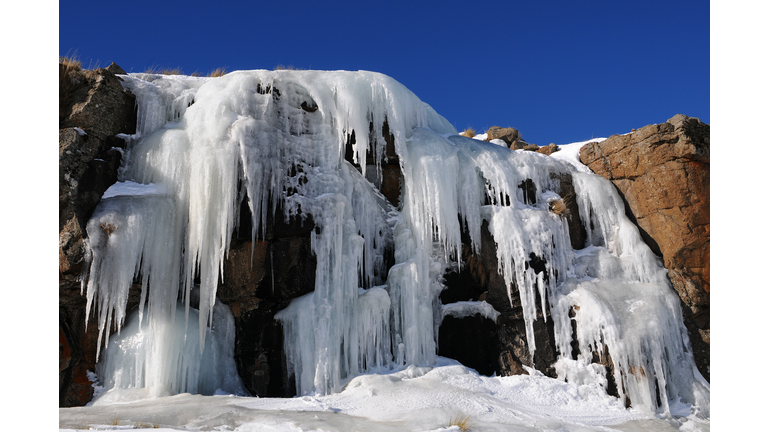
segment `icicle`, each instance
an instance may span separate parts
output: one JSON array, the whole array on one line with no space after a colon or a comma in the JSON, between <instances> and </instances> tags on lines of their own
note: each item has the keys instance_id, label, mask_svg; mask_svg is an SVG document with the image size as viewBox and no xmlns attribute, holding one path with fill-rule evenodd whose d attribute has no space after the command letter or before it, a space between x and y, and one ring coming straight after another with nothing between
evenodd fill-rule
<instances>
[{"instance_id":1,"label":"icicle","mask_svg":"<svg viewBox=\"0 0 768 432\"><path fill-rule=\"evenodd\" d=\"M130 399L133 389L145 388L145 396L162 396L188 392L210 395L222 392L230 394L249 395L238 376L233 356L235 335L233 316L226 305L216 304L217 313L212 328L203 330L210 333L203 350L198 348L199 327L195 325L187 326L179 313L161 316L142 324L136 313L129 320L121 335L111 340L105 353L104 360L98 364L97 371L100 381L110 392L101 397L105 399ZM184 309L181 305L174 305L174 309ZM191 309L192 316L197 314L196 310Z\"/></svg>"},{"instance_id":2,"label":"icicle","mask_svg":"<svg viewBox=\"0 0 768 432\"><path fill-rule=\"evenodd\" d=\"M708 409L709 388L697 378L680 318L680 307L661 266L623 213L623 204L609 183L587 172L585 166L531 152L521 152L459 136L448 122L394 79L371 72L240 71L216 79L136 74L126 77L125 84L137 97L139 124L119 180L158 186L159 193L104 199L88 224L90 267L87 283L88 309L98 304L100 339L115 323L119 333L126 311L127 292L136 277L142 280L140 324L146 322L146 330L160 332L161 310L175 314L177 297L186 301L185 315L199 316L197 324L185 322L187 339L198 328L196 349L204 355L208 331L222 325L215 294L244 197L252 215L252 240L266 235L268 218L303 218L310 214L316 225L310 243L317 260L315 290L275 315L284 325L287 363L300 394L325 394L339 390L344 379L364 371L435 362L436 333L443 311L437 301L442 273L448 265L460 265L463 230L467 232L473 254L480 251L481 225L486 221L497 247L498 266L510 291L513 284L519 289L530 354L534 354L533 321L549 304L561 357L557 367L565 376L607 380L604 369L590 365L592 352L607 346L616 365L614 378L633 404L669 413L668 401L678 398ZM558 198L559 177L572 175L589 247L573 252L565 219L550 212L546 201ZM397 212L364 178L380 181L385 150L382 138L385 123L392 135L403 176L402 214ZM577 360L569 359L572 330L568 313L577 307L578 340L584 354ZM189 366L169 387L194 389L195 366ZM197 275L200 279L200 312L190 312L190 295ZM361 172L345 161L347 139L355 131L351 161ZM395 264L386 275L385 253L394 248ZM369 154L375 166L366 167Z\"/></svg>"}]
</instances>

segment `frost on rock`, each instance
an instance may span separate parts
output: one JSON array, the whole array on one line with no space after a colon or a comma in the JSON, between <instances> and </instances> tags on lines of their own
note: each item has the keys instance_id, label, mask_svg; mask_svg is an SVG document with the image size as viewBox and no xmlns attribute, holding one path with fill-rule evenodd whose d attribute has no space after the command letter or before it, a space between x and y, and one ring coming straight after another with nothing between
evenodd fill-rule
<instances>
[{"instance_id":1,"label":"frost on rock","mask_svg":"<svg viewBox=\"0 0 768 432\"><path fill-rule=\"evenodd\" d=\"M473 254L480 251L481 226L486 221L496 243L498 266L511 296L512 287L519 289L530 355L536 351L532 326L537 310L549 307L561 358L556 367L562 378L606 381L606 369L592 365L592 355L609 346L621 398L630 398L633 405L669 413L669 401L681 400L707 410L710 390L696 376L677 300L668 284L665 272L623 213L623 204L609 183L587 171L568 155L555 158L459 136L448 122L399 83L384 75L368 72L242 71L215 78L130 74L123 84L137 95L139 126L129 144L128 161L120 173L122 193L105 197L89 223L90 269L86 282L89 309L97 304L100 336L114 324L119 334L126 314L127 293L134 279L141 280L142 294L136 328L150 332L177 316L177 300L184 303L185 340L197 338L196 348L205 357L210 332L219 332L216 293L233 231L240 225L238 208L245 202L251 212L252 240L265 237L267 217L300 218L311 215L315 223L310 243L317 260L314 292L296 299L276 316L284 327L286 359L300 395L337 393L347 379L364 372L436 364L436 331L444 314L480 313L494 320L498 312L477 303L440 308L438 297L446 268L461 266L462 232ZM547 203L559 198L559 177L573 176L582 221L587 225L587 249L573 251L565 218L550 211ZM385 130L392 135L403 178L400 210L392 207L366 178L381 181L385 144L378 139ZM170 381L173 392L205 387L191 371ZM136 354L146 372L169 360L150 356L149 351ZM102 366L102 383L130 373L120 366ZM576 321L581 355L571 359L572 319ZM144 378L130 377L132 387L168 382L144 373ZM126 356L110 346L103 364L122 364L114 356ZM190 307L191 290L199 288L199 312ZM394 265L387 269L386 250L394 250ZM528 265L535 256L539 266Z\"/></svg>"}]
</instances>

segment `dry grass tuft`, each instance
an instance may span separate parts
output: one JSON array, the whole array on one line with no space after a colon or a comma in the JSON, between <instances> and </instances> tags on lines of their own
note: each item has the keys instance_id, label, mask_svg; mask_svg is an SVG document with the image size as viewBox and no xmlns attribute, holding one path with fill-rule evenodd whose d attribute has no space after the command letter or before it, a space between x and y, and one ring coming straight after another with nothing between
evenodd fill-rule
<instances>
[{"instance_id":1,"label":"dry grass tuft","mask_svg":"<svg viewBox=\"0 0 768 432\"><path fill-rule=\"evenodd\" d=\"M455 426L459 426L460 431L471 431L472 425L470 422L470 415L463 416L461 415L457 415L450 420L449 427Z\"/></svg>"},{"instance_id":2,"label":"dry grass tuft","mask_svg":"<svg viewBox=\"0 0 768 432\"><path fill-rule=\"evenodd\" d=\"M306 70L304 69L298 68L292 65L285 66L281 64L278 64L273 70L277 71L278 70Z\"/></svg>"},{"instance_id":3,"label":"dry grass tuft","mask_svg":"<svg viewBox=\"0 0 768 432\"><path fill-rule=\"evenodd\" d=\"M149 67L142 73L149 74L159 74L161 70L158 65L153 65Z\"/></svg>"},{"instance_id":4,"label":"dry grass tuft","mask_svg":"<svg viewBox=\"0 0 768 432\"><path fill-rule=\"evenodd\" d=\"M476 134L476 132L473 128L469 127L459 134L461 135L469 138L473 138Z\"/></svg>"},{"instance_id":5,"label":"dry grass tuft","mask_svg":"<svg viewBox=\"0 0 768 432\"><path fill-rule=\"evenodd\" d=\"M71 112L71 107L73 104L73 99L75 91L79 84L78 75L82 69L82 65L79 59L74 56L59 57L59 107L60 125Z\"/></svg>"},{"instance_id":6,"label":"dry grass tuft","mask_svg":"<svg viewBox=\"0 0 768 432\"><path fill-rule=\"evenodd\" d=\"M549 211L557 215L566 215L570 213L566 206L563 199L557 199L549 202Z\"/></svg>"},{"instance_id":7,"label":"dry grass tuft","mask_svg":"<svg viewBox=\"0 0 768 432\"><path fill-rule=\"evenodd\" d=\"M175 68L171 69L167 68L161 68L155 65L152 65L143 72L146 74L151 74L174 75L179 75L183 74L181 68Z\"/></svg>"},{"instance_id":8,"label":"dry grass tuft","mask_svg":"<svg viewBox=\"0 0 768 432\"><path fill-rule=\"evenodd\" d=\"M549 202L549 211L557 215L569 215L570 211L565 203L569 201L573 202L574 198L574 194L572 190L563 197Z\"/></svg>"},{"instance_id":9,"label":"dry grass tuft","mask_svg":"<svg viewBox=\"0 0 768 432\"><path fill-rule=\"evenodd\" d=\"M208 77L220 77L225 75L228 73L226 69L227 68L217 68L208 74Z\"/></svg>"},{"instance_id":10,"label":"dry grass tuft","mask_svg":"<svg viewBox=\"0 0 768 432\"><path fill-rule=\"evenodd\" d=\"M59 64L62 65L69 70L76 70L78 71L82 69L82 65L81 61L74 55L72 56L65 56L59 58Z\"/></svg>"}]
</instances>

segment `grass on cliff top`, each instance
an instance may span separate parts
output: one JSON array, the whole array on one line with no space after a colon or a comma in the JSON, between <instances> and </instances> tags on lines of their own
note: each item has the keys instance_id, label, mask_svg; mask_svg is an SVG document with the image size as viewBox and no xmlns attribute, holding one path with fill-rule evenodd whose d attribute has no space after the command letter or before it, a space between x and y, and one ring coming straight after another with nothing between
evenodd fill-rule
<instances>
[{"instance_id":1,"label":"grass on cliff top","mask_svg":"<svg viewBox=\"0 0 768 432\"><path fill-rule=\"evenodd\" d=\"M273 70L277 71L280 70L305 70L307 69L298 68L292 65L285 66L281 64L278 64Z\"/></svg>"},{"instance_id":2,"label":"grass on cliff top","mask_svg":"<svg viewBox=\"0 0 768 432\"><path fill-rule=\"evenodd\" d=\"M69 114L68 108L72 107L74 93L78 83L76 77L77 72L82 71L82 63L77 56L69 56L59 57L59 120L61 124Z\"/></svg>"},{"instance_id":3,"label":"grass on cliff top","mask_svg":"<svg viewBox=\"0 0 768 432\"><path fill-rule=\"evenodd\" d=\"M459 134L460 135L470 138L472 138L476 135L476 131L473 128L469 127Z\"/></svg>"},{"instance_id":4,"label":"grass on cliff top","mask_svg":"<svg viewBox=\"0 0 768 432\"><path fill-rule=\"evenodd\" d=\"M225 69L227 68L217 68L209 73L208 76L209 77L219 77L227 74L229 72Z\"/></svg>"},{"instance_id":5,"label":"grass on cliff top","mask_svg":"<svg viewBox=\"0 0 768 432\"><path fill-rule=\"evenodd\" d=\"M185 73L181 67L171 68L161 68L157 66L153 65L145 70L144 73L149 74L176 75L184 75ZM197 77L205 76L210 77L219 77L224 75L228 73L227 69L223 67L215 69L206 75L202 75L199 71L195 71L190 74L190 76Z\"/></svg>"},{"instance_id":6,"label":"grass on cliff top","mask_svg":"<svg viewBox=\"0 0 768 432\"><path fill-rule=\"evenodd\" d=\"M82 64L80 60L74 55L72 56L64 56L59 58L59 64L63 66L66 70L82 70Z\"/></svg>"}]
</instances>

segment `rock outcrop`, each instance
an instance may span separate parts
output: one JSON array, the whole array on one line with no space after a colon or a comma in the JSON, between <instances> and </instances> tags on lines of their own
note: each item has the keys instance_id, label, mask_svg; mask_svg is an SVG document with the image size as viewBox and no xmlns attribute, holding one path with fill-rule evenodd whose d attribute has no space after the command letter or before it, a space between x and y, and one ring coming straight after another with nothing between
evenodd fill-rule
<instances>
[{"instance_id":1,"label":"rock outcrop","mask_svg":"<svg viewBox=\"0 0 768 432\"><path fill-rule=\"evenodd\" d=\"M514 142L518 140L520 137L519 131L516 129L511 127L507 128L503 128L498 126L494 126L489 128L486 132L487 136L485 141L490 141L494 139L500 139L506 143L508 147L512 147Z\"/></svg>"},{"instance_id":2,"label":"rock outcrop","mask_svg":"<svg viewBox=\"0 0 768 432\"><path fill-rule=\"evenodd\" d=\"M80 292L80 278L85 260L85 225L106 189L117 181L117 173L125 144L116 134L134 134L136 126L135 97L123 88L118 77L108 69L85 70L60 64L59 200L59 288L60 366L59 374L60 406L72 406L85 405L92 397L93 389L87 375L88 370L93 371L96 360L96 326L92 325L85 329L85 298Z\"/></svg>"},{"instance_id":3,"label":"rock outcrop","mask_svg":"<svg viewBox=\"0 0 768 432\"><path fill-rule=\"evenodd\" d=\"M535 144L529 143L524 140L517 129L512 127L504 128L497 126L492 126L486 132L486 137L485 141L490 141L496 139L500 139L505 143L507 147L513 150L522 150L538 152L546 155L550 155L560 149L555 144L551 144L547 146L541 147Z\"/></svg>"},{"instance_id":4,"label":"rock outcrop","mask_svg":"<svg viewBox=\"0 0 768 432\"><path fill-rule=\"evenodd\" d=\"M580 158L592 171L612 181L625 200L628 215L635 221L645 241L658 256L662 257L670 279L682 302L685 322L690 334L698 367L705 378L709 379L709 305L710 301L709 260L710 203L709 198L709 126L698 119L678 114L665 123L646 126L626 135L615 135L600 143L590 143L581 148Z\"/></svg>"}]
</instances>

